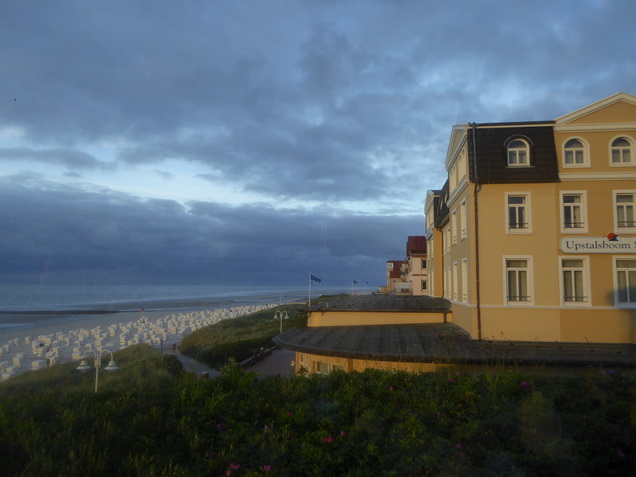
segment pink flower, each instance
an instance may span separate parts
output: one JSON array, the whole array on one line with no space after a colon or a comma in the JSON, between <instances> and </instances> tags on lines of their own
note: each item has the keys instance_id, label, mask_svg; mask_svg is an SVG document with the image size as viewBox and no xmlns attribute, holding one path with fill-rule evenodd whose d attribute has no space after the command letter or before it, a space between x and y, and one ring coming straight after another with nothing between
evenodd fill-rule
<instances>
[{"instance_id":1,"label":"pink flower","mask_svg":"<svg viewBox=\"0 0 636 477\"><path fill-rule=\"evenodd\" d=\"M328 443L332 443L334 440L334 439L331 435L326 438L323 438L323 441Z\"/></svg>"},{"instance_id":2,"label":"pink flower","mask_svg":"<svg viewBox=\"0 0 636 477\"><path fill-rule=\"evenodd\" d=\"M449 377L448 380L450 383L454 384L457 382L451 377Z\"/></svg>"},{"instance_id":3,"label":"pink flower","mask_svg":"<svg viewBox=\"0 0 636 477\"><path fill-rule=\"evenodd\" d=\"M268 472L271 470L271 466L269 465L263 465L263 471Z\"/></svg>"},{"instance_id":4,"label":"pink flower","mask_svg":"<svg viewBox=\"0 0 636 477\"><path fill-rule=\"evenodd\" d=\"M459 443L458 443L454 446L458 449L461 449L462 447L463 446Z\"/></svg>"},{"instance_id":5,"label":"pink flower","mask_svg":"<svg viewBox=\"0 0 636 477\"><path fill-rule=\"evenodd\" d=\"M240 464L230 463L230 467L235 470L238 470L240 468Z\"/></svg>"},{"instance_id":6,"label":"pink flower","mask_svg":"<svg viewBox=\"0 0 636 477\"><path fill-rule=\"evenodd\" d=\"M390 391L394 391L396 389L392 386L390 386L389 389Z\"/></svg>"},{"instance_id":7,"label":"pink flower","mask_svg":"<svg viewBox=\"0 0 636 477\"><path fill-rule=\"evenodd\" d=\"M346 432L342 430L340 432L340 436L345 436Z\"/></svg>"},{"instance_id":8,"label":"pink flower","mask_svg":"<svg viewBox=\"0 0 636 477\"><path fill-rule=\"evenodd\" d=\"M532 385L529 383L525 381L524 381L520 383L521 388L523 388L525 390L532 390Z\"/></svg>"},{"instance_id":9,"label":"pink flower","mask_svg":"<svg viewBox=\"0 0 636 477\"><path fill-rule=\"evenodd\" d=\"M228 476L230 476L232 473L232 471L230 470L226 470L225 474Z\"/></svg>"}]
</instances>

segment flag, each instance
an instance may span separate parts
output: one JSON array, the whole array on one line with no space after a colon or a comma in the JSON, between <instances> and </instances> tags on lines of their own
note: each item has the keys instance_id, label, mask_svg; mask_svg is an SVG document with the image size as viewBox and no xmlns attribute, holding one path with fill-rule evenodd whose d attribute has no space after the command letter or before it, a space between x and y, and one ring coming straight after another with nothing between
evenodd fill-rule
<instances>
[{"instance_id":1,"label":"flag","mask_svg":"<svg viewBox=\"0 0 636 477\"><path fill-rule=\"evenodd\" d=\"M313 275L311 275L311 281L317 283L321 283L321 279Z\"/></svg>"},{"instance_id":2,"label":"flag","mask_svg":"<svg viewBox=\"0 0 636 477\"><path fill-rule=\"evenodd\" d=\"M357 281L356 280L352 280L353 284L357 284Z\"/></svg>"}]
</instances>

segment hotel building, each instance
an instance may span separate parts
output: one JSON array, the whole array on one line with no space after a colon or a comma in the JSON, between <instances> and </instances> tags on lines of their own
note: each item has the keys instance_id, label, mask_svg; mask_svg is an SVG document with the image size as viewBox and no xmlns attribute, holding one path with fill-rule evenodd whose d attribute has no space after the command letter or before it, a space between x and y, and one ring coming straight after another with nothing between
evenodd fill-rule
<instances>
[{"instance_id":1,"label":"hotel building","mask_svg":"<svg viewBox=\"0 0 636 477\"><path fill-rule=\"evenodd\" d=\"M296 351L296 372L325 373L338 369L356 371L371 368L426 372L450 366L464 366L468 372L488 372L489 368L509 364L559 369L585 366L633 368L636 359L636 96L620 93L552 121L499 123L473 123L453 126L445 162L448 178L441 189L428 191L425 200L426 228L426 295L400 294L344 298L308 309L308 327L291 329L273 339L279 346ZM387 262L387 287L403 285L405 262Z\"/></svg>"},{"instance_id":2,"label":"hotel building","mask_svg":"<svg viewBox=\"0 0 636 477\"><path fill-rule=\"evenodd\" d=\"M493 123L473 123L453 126L445 162L448 179L441 189L428 191L425 203L428 262L428 293L448 299L452 305L452 322L469 332L473 339L552 342L636 343L636 96L619 93L554 120L537 122Z\"/></svg>"}]
</instances>

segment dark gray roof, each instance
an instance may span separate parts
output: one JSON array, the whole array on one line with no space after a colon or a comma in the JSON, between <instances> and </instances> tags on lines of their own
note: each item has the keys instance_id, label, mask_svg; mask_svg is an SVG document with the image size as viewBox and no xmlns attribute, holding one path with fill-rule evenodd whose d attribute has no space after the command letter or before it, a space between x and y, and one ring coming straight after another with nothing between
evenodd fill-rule
<instances>
[{"instance_id":1,"label":"dark gray roof","mask_svg":"<svg viewBox=\"0 0 636 477\"><path fill-rule=\"evenodd\" d=\"M324 303L321 303L311 307L310 310L349 311L366 311L370 312L377 311L408 312L450 312L451 308L450 302L446 299L428 296L398 295L391 295L379 294L377 295L366 295L337 297Z\"/></svg>"},{"instance_id":2,"label":"dark gray roof","mask_svg":"<svg viewBox=\"0 0 636 477\"><path fill-rule=\"evenodd\" d=\"M300 352L327 356L388 361L494 365L584 366L636 367L636 344L609 344L537 342L491 341L472 340L466 331L452 323L435 323L430 324L373 325L351 326L309 327L292 329L275 337L274 342L280 347Z\"/></svg>"},{"instance_id":3,"label":"dark gray roof","mask_svg":"<svg viewBox=\"0 0 636 477\"><path fill-rule=\"evenodd\" d=\"M558 162L552 122L547 121L543 126L533 126L529 123L478 124L476 130L476 144L473 148L474 139L472 130L468 135L469 151L471 157L470 166L471 180L483 183L520 183L543 182L559 182ZM506 143L515 138L522 138L530 143L530 167L508 167ZM475 169L473 156L476 148L478 172Z\"/></svg>"}]
</instances>

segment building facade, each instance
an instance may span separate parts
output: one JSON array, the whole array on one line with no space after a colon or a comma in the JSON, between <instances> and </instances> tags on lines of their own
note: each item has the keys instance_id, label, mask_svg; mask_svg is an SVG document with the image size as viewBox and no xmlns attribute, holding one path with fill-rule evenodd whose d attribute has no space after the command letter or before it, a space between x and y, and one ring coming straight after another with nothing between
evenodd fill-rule
<instances>
[{"instance_id":1,"label":"building facade","mask_svg":"<svg viewBox=\"0 0 636 477\"><path fill-rule=\"evenodd\" d=\"M386 263L386 293L404 293L411 294L412 290L410 281L409 280L409 265L408 261L402 260L388 260Z\"/></svg>"},{"instance_id":2,"label":"building facade","mask_svg":"<svg viewBox=\"0 0 636 477\"><path fill-rule=\"evenodd\" d=\"M634 217L636 206L636 96L620 93L554 120L538 122L464 124L453 126L445 163L448 179L441 189L428 191L425 203L427 236L428 293L451 300L454 323L467 330L474 339L554 342L636 343L636 223Z\"/></svg>"},{"instance_id":3,"label":"building facade","mask_svg":"<svg viewBox=\"0 0 636 477\"><path fill-rule=\"evenodd\" d=\"M426 236L408 236L406 247L406 255L408 262L408 279L411 284L412 295L428 295L427 264Z\"/></svg>"}]
</instances>

